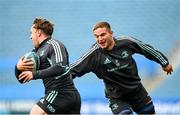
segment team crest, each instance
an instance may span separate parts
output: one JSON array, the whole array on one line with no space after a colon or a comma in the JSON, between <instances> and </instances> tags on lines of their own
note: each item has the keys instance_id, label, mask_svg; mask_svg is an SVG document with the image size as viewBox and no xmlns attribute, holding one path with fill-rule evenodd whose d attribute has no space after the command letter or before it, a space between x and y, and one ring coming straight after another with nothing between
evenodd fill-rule
<instances>
[{"instance_id":1,"label":"team crest","mask_svg":"<svg viewBox=\"0 0 180 115\"><path fill-rule=\"evenodd\" d=\"M127 58L129 55L127 51L123 51L121 54L122 58Z\"/></svg>"},{"instance_id":2,"label":"team crest","mask_svg":"<svg viewBox=\"0 0 180 115\"><path fill-rule=\"evenodd\" d=\"M44 54L44 50L40 52L40 56L43 56Z\"/></svg>"}]
</instances>

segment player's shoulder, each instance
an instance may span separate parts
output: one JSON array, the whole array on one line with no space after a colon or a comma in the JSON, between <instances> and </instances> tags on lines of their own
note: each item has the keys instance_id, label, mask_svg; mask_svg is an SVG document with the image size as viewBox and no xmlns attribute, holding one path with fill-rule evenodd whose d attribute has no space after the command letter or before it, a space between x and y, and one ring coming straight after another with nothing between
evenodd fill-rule
<instances>
[{"instance_id":1,"label":"player's shoulder","mask_svg":"<svg viewBox=\"0 0 180 115\"><path fill-rule=\"evenodd\" d=\"M47 44L54 47L58 47L63 46L64 48L64 45L60 40L52 38L53 39L49 39L47 42Z\"/></svg>"},{"instance_id":2,"label":"player's shoulder","mask_svg":"<svg viewBox=\"0 0 180 115\"><path fill-rule=\"evenodd\" d=\"M96 49L100 48L97 42L95 42L90 48Z\"/></svg>"},{"instance_id":3,"label":"player's shoulder","mask_svg":"<svg viewBox=\"0 0 180 115\"><path fill-rule=\"evenodd\" d=\"M120 37L115 37L115 39L119 42L125 43L132 42L141 42L141 41L134 37L130 36L118 36Z\"/></svg>"},{"instance_id":4,"label":"player's shoulder","mask_svg":"<svg viewBox=\"0 0 180 115\"><path fill-rule=\"evenodd\" d=\"M134 38L130 36L126 36L128 35L124 36L119 36L114 38L118 40L116 41L130 41L134 40Z\"/></svg>"},{"instance_id":5,"label":"player's shoulder","mask_svg":"<svg viewBox=\"0 0 180 115\"><path fill-rule=\"evenodd\" d=\"M90 48L86 50L85 54L91 55L89 54L94 54L94 52L95 52L99 49L99 45L97 43L93 43L95 44L92 44Z\"/></svg>"},{"instance_id":6,"label":"player's shoulder","mask_svg":"<svg viewBox=\"0 0 180 115\"><path fill-rule=\"evenodd\" d=\"M52 39L48 39L47 43L51 44L56 43L61 43L58 39L50 38Z\"/></svg>"},{"instance_id":7,"label":"player's shoulder","mask_svg":"<svg viewBox=\"0 0 180 115\"><path fill-rule=\"evenodd\" d=\"M91 51L97 51L99 48L100 50L100 48L97 42L96 42L88 49Z\"/></svg>"}]
</instances>

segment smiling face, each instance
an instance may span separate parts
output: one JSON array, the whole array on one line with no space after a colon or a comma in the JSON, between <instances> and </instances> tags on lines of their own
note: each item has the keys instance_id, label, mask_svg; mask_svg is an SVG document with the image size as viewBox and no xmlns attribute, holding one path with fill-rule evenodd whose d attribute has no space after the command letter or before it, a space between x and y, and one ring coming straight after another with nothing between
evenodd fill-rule
<instances>
[{"instance_id":1,"label":"smiling face","mask_svg":"<svg viewBox=\"0 0 180 115\"><path fill-rule=\"evenodd\" d=\"M105 27L100 28L102 27L95 29L93 32L94 35L96 39L96 41L98 44L100 48L107 50L111 50L114 46L115 43L113 37L113 32Z\"/></svg>"},{"instance_id":2,"label":"smiling face","mask_svg":"<svg viewBox=\"0 0 180 115\"><path fill-rule=\"evenodd\" d=\"M38 31L35 27L34 29L34 25L32 25L30 32L31 37L34 47L37 48L39 47L39 43L38 36L39 36Z\"/></svg>"}]
</instances>

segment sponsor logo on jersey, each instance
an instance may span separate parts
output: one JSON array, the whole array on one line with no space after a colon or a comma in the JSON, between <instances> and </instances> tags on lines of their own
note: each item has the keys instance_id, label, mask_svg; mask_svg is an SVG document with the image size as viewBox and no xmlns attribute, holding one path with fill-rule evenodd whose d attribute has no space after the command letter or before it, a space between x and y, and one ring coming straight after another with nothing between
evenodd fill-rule
<instances>
[{"instance_id":1,"label":"sponsor logo on jersey","mask_svg":"<svg viewBox=\"0 0 180 115\"><path fill-rule=\"evenodd\" d=\"M47 109L53 113L56 111L55 108L54 108L49 104L47 107Z\"/></svg>"},{"instance_id":2,"label":"sponsor logo on jersey","mask_svg":"<svg viewBox=\"0 0 180 115\"><path fill-rule=\"evenodd\" d=\"M116 66L120 66L120 64L118 60L115 60L116 64Z\"/></svg>"}]
</instances>

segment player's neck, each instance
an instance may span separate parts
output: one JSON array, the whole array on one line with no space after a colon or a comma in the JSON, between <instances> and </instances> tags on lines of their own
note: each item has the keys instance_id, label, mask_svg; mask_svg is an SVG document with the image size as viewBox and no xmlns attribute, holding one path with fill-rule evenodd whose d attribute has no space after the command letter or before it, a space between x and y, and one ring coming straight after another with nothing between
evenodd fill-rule
<instances>
[{"instance_id":1,"label":"player's neck","mask_svg":"<svg viewBox=\"0 0 180 115\"><path fill-rule=\"evenodd\" d=\"M115 45L115 42L112 38L112 42L110 43L108 48L107 49L108 51L112 50Z\"/></svg>"},{"instance_id":2,"label":"player's neck","mask_svg":"<svg viewBox=\"0 0 180 115\"><path fill-rule=\"evenodd\" d=\"M48 36L44 35L43 35L39 37L39 44L40 44L45 40L49 38Z\"/></svg>"}]
</instances>

